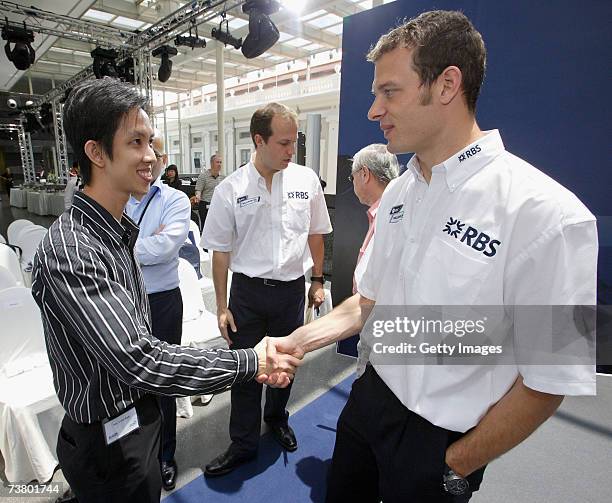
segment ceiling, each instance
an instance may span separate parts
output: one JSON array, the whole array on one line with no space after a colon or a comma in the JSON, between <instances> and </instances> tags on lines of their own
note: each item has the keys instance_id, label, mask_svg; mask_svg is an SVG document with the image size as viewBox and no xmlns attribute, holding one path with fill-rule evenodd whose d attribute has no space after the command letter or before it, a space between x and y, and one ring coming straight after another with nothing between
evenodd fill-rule
<instances>
[{"instance_id":1,"label":"ceiling","mask_svg":"<svg viewBox=\"0 0 612 503\"><path fill-rule=\"evenodd\" d=\"M240 51L228 46L224 53L224 69L226 77L241 77L254 71L271 70L297 60L306 60L315 54L328 53L341 47L342 23L344 17L394 0L284 0L280 11L270 16L281 33L279 42L260 57L247 60ZM0 51L0 90L29 93L31 83L34 94L42 94L52 88L52 81L58 84L92 64L90 53L96 46L92 43L37 33L35 37L36 61L26 72L18 71L6 57L4 51ZM127 31L144 30L184 5L184 1L166 0L22 0L14 3L24 6L34 6L49 11ZM198 26L198 35L207 39L208 47L193 49L179 46L179 54L172 58L173 66L172 77L164 84L154 81L154 89L182 92L214 83L216 78L215 43L211 43L210 30L219 27L220 16ZM248 35L248 17L237 7L228 12L227 18L231 34L238 38ZM34 20L52 29L61 26L49 21ZM25 18L17 14L9 14L9 20L20 22ZM27 18L25 23L32 28L32 18ZM154 74L159 59L153 58ZM0 7L11 3L0 1ZM237 4L228 0L227 5Z\"/></svg>"}]
</instances>

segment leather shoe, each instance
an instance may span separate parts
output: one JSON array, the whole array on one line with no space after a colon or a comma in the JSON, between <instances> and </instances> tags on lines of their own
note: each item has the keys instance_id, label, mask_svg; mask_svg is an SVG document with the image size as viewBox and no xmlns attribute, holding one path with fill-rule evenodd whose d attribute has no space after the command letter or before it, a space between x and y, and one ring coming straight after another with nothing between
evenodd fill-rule
<instances>
[{"instance_id":1,"label":"leather shoe","mask_svg":"<svg viewBox=\"0 0 612 503\"><path fill-rule=\"evenodd\" d=\"M205 475L208 477L213 477L225 475L241 465L255 458L255 454L243 454L235 452L230 446L226 451L215 458L205 467Z\"/></svg>"},{"instance_id":2,"label":"leather shoe","mask_svg":"<svg viewBox=\"0 0 612 503\"><path fill-rule=\"evenodd\" d=\"M294 452L298 447L296 438L294 432L291 427L287 424L268 424L271 430L274 438L283 448L290 452Z\"/></svg>"},{"instance_id":3,"label":"leather shoe","mask_svg":"<svg viewBox=\"0 0 612 503\"><path fill-rule=\"evenodd\" d=\"M168 462L164 461L161 464L161 471L162 485L165 491L169 491L175 488L176 484L176 480L178 471L177 465L174 459Z\"/></svg>"}]
</instances>

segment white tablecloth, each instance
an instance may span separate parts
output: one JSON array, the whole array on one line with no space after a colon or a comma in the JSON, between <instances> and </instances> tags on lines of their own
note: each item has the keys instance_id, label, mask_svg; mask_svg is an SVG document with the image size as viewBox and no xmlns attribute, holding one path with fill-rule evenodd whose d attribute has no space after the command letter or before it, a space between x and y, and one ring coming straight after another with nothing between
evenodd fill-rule
<instances>
[{"instance_id":1,"label":"white tablecloth","mask_svg":"<svg viewBox=\"0 0 612 503\"><path fill-rule=\"evenodd\" d=\"M36 191L27 191L27 207L29 212L39 215L51 215L58 216L62 214L64 210L64 200L63 193L56 192Z\"/></svg>"},{"instance_id":2,"label":"white tablecloth","mask_svg":"<svg viewBox=\"0 0 612 503\"><path fill-rule=\"evenodd\" d=\"M15 207L22 208L27 208L27 193L25 190L18 188L11 188L10 193L10 205Z\"/></svg>"}]
</instances>

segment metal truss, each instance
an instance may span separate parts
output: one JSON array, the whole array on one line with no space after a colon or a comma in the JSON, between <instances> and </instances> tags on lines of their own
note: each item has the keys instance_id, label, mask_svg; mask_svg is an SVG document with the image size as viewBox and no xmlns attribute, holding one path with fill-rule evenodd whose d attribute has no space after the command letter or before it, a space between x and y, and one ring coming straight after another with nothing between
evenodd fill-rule
<instances>
[{"instance_id":1,"label":"metal truss","mask_svg":"<svg viewBox=\"0 0 612 503\"><path fill-rule=\"evenodd\" d=\"M58 165L59 174L59 181L64 184L68 182L69 173L66 143L65 138L65 134L63 126L63 120L62 111L63 105L57 101L52 103L53 122Z\"/></svg>"},{"instance_id":2,"label":"metal truss","mask_svg":"<svg viewBox=\"0 0 612 503\"><path fill-rule=\"evenodd\" d=\"M94 43L101 46L123 49L134 49L138 47L133 45L135 38L133 32L99 24L95 22L73 18L69 16L57 14L34 7L26 7L13 2L0 0L0 12L23 16L23 22L8 22L10 26L23 27L24 21L28 29L41 33L74 40ZM55 23L54 27L43 24L44 21Z\"/></svg>"},{"instance_id":3,"label":"metal truss","mask_svg":"<svg viewBox=\"0 0 612 503\"><path fill-rule=\"evenodd\" d=\"M19 149L24 177L24 181L26 184L35 182L35 172L33 154L30 133L26 133L22 123L21 122L16 124L0 124L0 131L12 131L17 132L19 144Z\"/></svg>"}]
</instances>

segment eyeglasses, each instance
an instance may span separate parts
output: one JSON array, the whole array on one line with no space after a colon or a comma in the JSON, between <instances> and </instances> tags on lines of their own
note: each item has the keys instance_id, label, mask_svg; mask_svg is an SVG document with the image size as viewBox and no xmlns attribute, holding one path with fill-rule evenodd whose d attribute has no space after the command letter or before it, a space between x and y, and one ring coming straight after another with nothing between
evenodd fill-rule
<instances>
[{"instance_id":1,"label":"eyeglasses","mask_svg":"<svg viewBox=\"0 0 612 503\"><path fill-rule=\"evenodd\" d=\"M157 160L161 159L166 154L160 153L159 153L154 150L154 154Z\"/></svg>"},{"instance_id":2,"label":"eyeglasses","mask_svg":"<svg viewBox=\"0 0 612 503\"><path fill-rule=\"evenodd\" d=\"M351 173L348 177L348 180L351 184L356 176L353 176L364 168L362 167L357 170L352 172Z\"/></svg>"}]
</instances>

